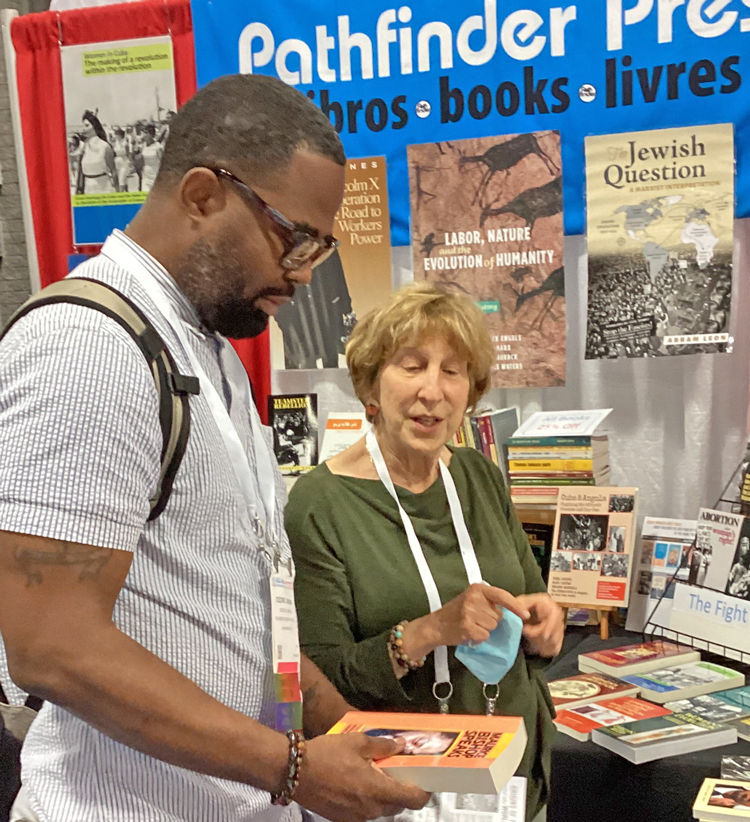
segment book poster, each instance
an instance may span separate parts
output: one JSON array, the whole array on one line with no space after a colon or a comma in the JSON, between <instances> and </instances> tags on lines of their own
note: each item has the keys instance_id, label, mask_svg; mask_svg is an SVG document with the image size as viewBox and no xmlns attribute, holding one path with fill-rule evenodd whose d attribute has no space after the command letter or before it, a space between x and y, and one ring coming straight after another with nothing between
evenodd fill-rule
<instances>
[{"instance_id":1,"label":"book poster","mask_svg":"<svg viewBox=\"0 0 750 822\"><path fill-rule=\"evenodd\" d=\"M626 628L630 631L642 632L648 619L649 630L668 627L674 593L675 580L688 580L697 524L696 520L676 520L663 518L645 517L643 523L641 537L635 552L633 578L628 609Z\"/></svg>"},{"instance_id":2,"label":"book poster","mask_svg":"<svg viewBox=\"0 0 750 822\"><path fill-rule=\"evenodd\" d=\"M345 344L358 318L385 301L392 291L390 225L385 157L369 157L347 160L344 199L335 220L333 233L341 241L337 252L316 268L310 286L298 287L293 300L280 308L271 327L271 347L272 367L276 369L316 369L345 367Z\"/></svg>"},{"instance_id":3,"label":"book poster","mask_svg":"<svg viewBox=\"0 0 750 822\"><path fill-rule=\"evenodd\" d=\"M125 228L143 202L156 179L171 118L177 110L172 39L167 36L60 47L74 245L102 244L114 228Z\"/></svg>"},{"instance_id":4,"label":"book poster","mask_svg":"<svg viewBox=\"0 0 750 822\"><path fill-rule=\"evenodd\" d=\"M561 487L559 494L548 586L549 594L558 602L592 606L600 605L627 606L628 598L637 493L636 488L576 487Z\"/></svg>"},{"instance_id":5,"label":"book poster","mask_svg":"<svg viewBox=\"0 0 750 822\"><path fill-rule=\"evenodd\" d=\"M588 248L588 325L585 357L589 359L640 357L723 352L727 350L731 300L734 193L734 153L732 124L723 124L626 133L585 138Z\"/></svg>"},{"instance_id":6,"label":"book poster","mask_svg":"<svg viewBox=\"0 0 750 822\"><path fill-rule=\"evenodd\" d=\"M269 423L273 432L275 454L282 476L297 476L310 472L318 463L318 435L317 394L298 394L296 395L270 395L268 399Z\"/></svg>"},{"instance_id":7,"label":"book poster","mask_svg":"<svg viewBox=\"0 0 750 822\"><path fill-rule=\"evenodd\" d=\"M698 516L695 544L689 556L687 578L675 581L668 626L669 630L711 642L728 649L740 649L750 653L750 525L750 519L725 511L701 508Z\"/></svg>"},{"instance_id":8,"label":"book poster","mask_svg":"<svg viewBox=\"0 0 750 822\"><path fill-rule=\"evenodd\" d=\"M531 133L411 145L407 147L412 215L412 247L415 279L454 288L473 297L485 313L497 354L492 373L493 388L562 386L565 382L566 354L566 320L563 257L562 190L560 136L555 130Z\"/></svg>"}]
</instances>

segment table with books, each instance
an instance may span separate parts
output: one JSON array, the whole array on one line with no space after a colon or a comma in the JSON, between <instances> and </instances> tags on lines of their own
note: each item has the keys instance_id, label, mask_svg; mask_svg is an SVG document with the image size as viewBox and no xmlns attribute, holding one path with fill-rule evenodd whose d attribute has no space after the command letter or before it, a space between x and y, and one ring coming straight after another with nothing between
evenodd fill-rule
<instances>
[{"instance_id":1,"label":"table with books","mask_svg":"<svg viewBox=\"0 0 750 822\"><path fill-rule=\"evenodd\" d=\"M694 819L693 805L700 790L712 803L709 811L696 811L702 819L750 818L750 807L741 812L742 786L729 783L702 786L704 780L721 776L722 758L750 756L750 743L737 734L750 738L750 687L745 686L744 667L725 660L711 658L689 648L644 668L636 664L628 673L595 663L601 658L608 664L613 657L599 652L638 641L620 636L606 641L591 635L549 666L547 675L558 712L558 735L553 751L552 793L548 814L549 822L643 822L653 820L673 822L689 822ZM712 804L736 804L729 810Z\"/></svg>"}]
</instances>

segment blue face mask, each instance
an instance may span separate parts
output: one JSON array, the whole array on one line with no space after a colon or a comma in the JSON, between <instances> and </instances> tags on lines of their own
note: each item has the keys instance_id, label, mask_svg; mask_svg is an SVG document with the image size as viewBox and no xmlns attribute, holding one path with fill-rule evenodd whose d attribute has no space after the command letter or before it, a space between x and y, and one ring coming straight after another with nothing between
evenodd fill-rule
<instances>
[{"instance_id":1,"label":"blue face mask","mask_svg":"<svg viewBox=\"0 0 750 822\"><path fill-rule=\"evenodd\" d=\"M503 607L501 620L488 639L476 646L461 645L456 648L455 655L483 684L496 684L506 675L516 661L522 635L523 621L516 615Z\"/></svg>"}]
</instances>

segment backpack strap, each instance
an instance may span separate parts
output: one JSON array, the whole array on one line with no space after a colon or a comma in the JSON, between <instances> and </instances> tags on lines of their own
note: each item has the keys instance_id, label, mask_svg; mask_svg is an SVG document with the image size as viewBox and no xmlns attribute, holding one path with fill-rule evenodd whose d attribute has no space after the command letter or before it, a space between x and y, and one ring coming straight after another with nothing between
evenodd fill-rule
<instances>
[{"instance_id":1,"label":"backpack strap","mask_svg":"<svg viewBox=\"0 0 750 822\"><path fill-rule=\"evenodd\" d=\"M200 391L199 380L193 376L181 374L174 359L163 340L146 315L130 300L114 288L94 280L83 278L68 278L50 285L24 303L12 316L0 336L0 341L18 320L37 307L58 303L71 303L99 311L118 323L131 337L143 354L152 373L159 400L159 417L163 440L159 481L150 502L149 522L156 519L166 507L176 475L186 449L190 431L190 416L189 395L198 395Z\"/></svg>"}]
</instances>

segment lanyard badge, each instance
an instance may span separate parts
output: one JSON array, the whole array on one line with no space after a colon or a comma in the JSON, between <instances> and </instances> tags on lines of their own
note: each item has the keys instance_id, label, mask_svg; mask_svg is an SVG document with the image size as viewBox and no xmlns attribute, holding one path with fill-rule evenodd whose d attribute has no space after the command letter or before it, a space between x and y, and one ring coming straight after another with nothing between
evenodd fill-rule
<instances>
[{"instance_id":1,"label":"lanyard badge","mask_svg":"<svg viewBox=\"0 0 750 822\"><path fill-rule=\"evenodd\" d=\"M288 566L281 565L278 570L270 574L270 587L272 611L272 632L274 681L276 697L276 729L280 731L302 730L302 699L300 685L300 652L297 619L293 587L295 579Z\"/></svg>"}]
</instances>

